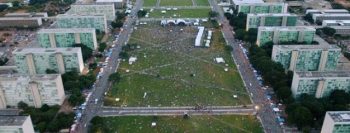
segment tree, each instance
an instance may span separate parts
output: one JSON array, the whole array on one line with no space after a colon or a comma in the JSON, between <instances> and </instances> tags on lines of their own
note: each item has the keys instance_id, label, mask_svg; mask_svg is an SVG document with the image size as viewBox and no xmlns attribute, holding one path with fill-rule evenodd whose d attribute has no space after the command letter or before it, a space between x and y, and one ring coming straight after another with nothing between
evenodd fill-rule
<instances>
[{"instance_id":1,"label":"tree","mask_svg":"<svg viewBox=\"0 0 350 133\"><path fill-rule=\"evenodd\" d=\"M252 43L255 43L257 39L257 32L258 32L257 28L250 28L248 31L248 32L245 37L246 39L245 40Z\"/></svg>"},{"instance_id":2,"label":"tree","mask_svg":"<svg viewBox=\"0 0 350 133\"><path fill-rule=\"evenodd\" d=\"M8 8L8 5L0 5L0 12L1 12Z\"/></svg>"},{"instance_id":3,"label":"tree","mask_svg":"<svg viewBox=\"0 0 350 133\"><path fill-rule=\"evenodd\" d=\"M137 14L139 18L144 17L147 13L147 11L145 10L139 10L137 13Z\"/></svg>"},{"instance_id":4,"label":"tree","mask_svg":"<svg viewBox=\"0 0 350 133\"><path fill-rule=\"evenodd\" d=\"M329 100L332 105L345 105L350 104L350 94L345 92L344 90L336 90L332 91L332 92L329 97Z\"/></svg>"},{"instance_id":5,"label":"tree","mask_svg":"<svg viewBox=\"0 0 350 133\"><path fill-rule=\"evenodd\" d=\"M46 104L42 105L43 106L39 109L43 112L45 112L49 110L51 108Z\"/></svg>"},{"instance_id":6,"label":"tree","mask_svg":"<svg viewBox=\"0 0 350 133\"><path fill-rule=\"evenodd\" d=\"M239 39L240 40L244 40L244 35L245 37L246 31L243 29L239 29L235 30L235 38Z\"/></svg>"},{"instance_id":7,"label":"tree","mask_svg":"<svg viewBox=\"0 0 350 133\"><path fill-rule=\"evenodd\" d=\"M124 51L122 51L119 53L119 57L122 59L128 59L129 57L128 53Z\"/></svg>"},{"instance_id":8,"label":"tree","mask_svg":"<svg viewBox=\"0 0 350 133\"><path fill-rule=\"evenodd\" d=\"M17 105L18 108L24 110L28 108L29 107L28 104L27 104L22 101L20 101Z\"/></svg>"},{"instance_id":9,"label":"tree","mask_svg":"<svg viewBox=\"0 0 350 133\"><path fill-rule=\"evenodd\" d=\"M327 35L329 36L333 36L336 32L337 31L333 28L329 27L324 27L323 29L322 27L322 32Z\"/></svg>"},{"instance_id":10,"label":"tree","mask_svg":"<svg viewBox=\"0 0 350 133\"><path fill-rule=\"evenodd\" d=\"M16 8L20 6L20 2L18 1L12 1L12 4L14 8Z\"/></svg>"},{"instance_id":11,"label":"tree","mask_svg":"<svg viewBox=\"0 0 350 133\"><path fill-rule=\"evenodd\" d=\"M107 45L106 43L100 43L98 50L100 52L102 52L106 49Z\"/></svg>"},{"instance_id":12,"label":"tree","mask_svg":"<svg viewBox=\"0 0 350 133\"><path fill-rule=\"evenodd\" d=\"M93 50L90 48L82 44L74 44L73 47L80 47L82 52L83 60L86 60L90 58L91 57L92 57Z\"/></svg>"},{"instance_id":13,"label":"tree","mask_svg":"<svg viewBox=\"0 0 350 133\"><path fill-rule=\"evenodd\" d=\"M115 28L119 28L123 26L123 22L120 20L115 20L117 21L113 21L111 24L112 27Z\"/></svg>"},{"instance_id":14,"label":"tree","mask_svg":"<svg viewBox=\"0 0 350 133\"><path fill-rule=\"evenodd\" d=\"M309 13L304 16L304 20L305 20L311 23L312 25L314 22L314 21L312 17L312 15L313 14Z\"/></svg>"},{"instance_id":15,"label":"tree","mask_svg":"<svg viewBox=\"0 0 350 133\"><path fill-rule=\"evenodd\" d=\"M10 59L6 58L1 58L0 61L0 66L1 66L5 65L8 61Z\"/></svg>"},{"instance_id":16,"label":"tree","mask_svg":"<svg viewBox=\"0 0 350 133\"><path fill-rule=\"evenodd\" d=\"M232 52L233 51L233 47L230 45L225 45L225 50L228 52Z\"/></svg>"},{"instance_id":17,"label":"tree","mask_svg":"<svg viewBox=\"0 0 350 133\"><path fill-rule=\"evenodd\" d=\"M121 77L119 73L117 72L112 74L111 74L108 79L109 81L114 82L119 82L121 79Z\"/></svg>"},{"instance_id":18,"label":"tree","mask_svg":"<svg viewBox=\"0 0 350 133\"><path fill-rule=\"evenodd\" d=\"M293 123L297 125L298 128L307 127L305 126L310 126L312 123L312 115L311 111L307 108L302 106L297 106L293 111L291 115L287 118L290 118Z\"/></svg>"},{"instance_id":19,"label":"tree","mask_svg":"<svg viewBox=\"0 0 350 133\"><path fill-rule=\"evenodd\" d=\"M207 14L209 14L209 18L214 18L218 16L218 12L212 11L211 11Z\"/></svg>"},{"instance_id":20,"label":"tree","mask_svg":"<svg viewBox=\"0 0 350 133\"><path fill-rule=\"evenodd\" d=\"M46 72L46 74L53 74L57 73L55 70L51 69L47 69Z\"/></svg>"}]
</instances>

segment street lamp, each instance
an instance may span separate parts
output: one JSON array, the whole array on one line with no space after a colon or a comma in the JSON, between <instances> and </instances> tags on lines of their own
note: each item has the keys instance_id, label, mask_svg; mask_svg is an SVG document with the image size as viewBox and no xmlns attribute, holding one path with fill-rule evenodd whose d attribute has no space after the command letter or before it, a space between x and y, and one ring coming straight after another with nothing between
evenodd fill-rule
<instances>
[{"instance_id":1,"label":"street lamp","mask_svg":"<svg viewBox=\"0 0 350 133\"><path fill-rule=\"evenodd\" d=\"M253 108L255 108L255 110L259 110L261 108L257 105Z\"/></svg>"}]
</instances>

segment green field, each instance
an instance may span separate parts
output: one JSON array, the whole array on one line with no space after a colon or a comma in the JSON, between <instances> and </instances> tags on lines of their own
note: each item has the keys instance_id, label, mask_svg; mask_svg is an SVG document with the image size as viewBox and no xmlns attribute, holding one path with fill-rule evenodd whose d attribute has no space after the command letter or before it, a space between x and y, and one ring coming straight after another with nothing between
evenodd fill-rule
<instances>
[{"instance_id":1,"label":"green field","mask_svg":"<svg viewBox=\"0 0 350 133\"><path fill-rule=\"evenodd\" d=\"M198 6L209 6L209 4L208 0L196 0L197 7Z\"/></svg>"},{"instance_id":2,"label":"green field","mask_svg":"<svg viewBox=\"0 0 350 133\"><path fill-rule=\"evenodd\" d=\"M162 10L154 10L154 11L149 13L149 17L152 18L185 18L208 18L208 15L211 9L209 8L205 9L188 9L174 10L166 11L166 13L161 13ZM175 15L177 16L174 16Z\"/></svg>"},{"instance_id":3,"label":"green field","mask_svg":"<svg viewBox=\"0 0 350 133\"><path fill-rule=\"evenodd\" d=\"M101 119L99 125L93 126L94 127L92 132L106 132L135 133L264 133L257 119L252 116L240 116L230 115L228 116L191 116L187 119L185 119L181 116L160 116L156 117L148 116L134 116L112 117L106 117ZM151 127L151 122L156 122L156 127ZM95 128L97 127L104 127L102 128Z\"/></svg>"},{"instance_id":4,"label":"green field","mask_svg":"<svg viewBox=\"0 0 350 133\"><path fill-rule=\"evenodd\" d=\"M245 88L243 87L243 83L230 54L224 50L224 40L220 31L216 29L213 35L212 46L209 48L197 48L193 47L195 37L197 33L197 29L193 27L183 27L179 26L175 27L147 26L142 27L140 26L133 33L128 44L138 44L141 48L128 52L130 56L138 57L137 61L131 65L126 61L122 61L119 66L118 71L121 74L122 80L111 88L105 100L105 105L120 106L174 106L211 105L237 105L250 104L250 100ZM214 60L215 57L223 57L227 64L217 64ZM114 101L116 98L120 98L119 102ZM233 95L238 95L238 98L233 98ZM229 71L225 72L226 67Z\"/></svg>"},{"instance_id":5,"label":"green field","mask_svg":"<svg viewBox=\"0 0 350 133\"><path fill-rule=\"evenodd\" d=\"M157 2L157 0L144 0L144 2L143 6L147 7L148 6L156 6Z\"/></svg>"},{"instance_id":6,"label":"green field","mask_svg":"<svg viewBox=\"0 0 350 133\"><path fill-rule=\"evenodd\" d=\"M192 0L160 0L160 6L191 6L193 5Z\"/></svg>"}]
</instances>

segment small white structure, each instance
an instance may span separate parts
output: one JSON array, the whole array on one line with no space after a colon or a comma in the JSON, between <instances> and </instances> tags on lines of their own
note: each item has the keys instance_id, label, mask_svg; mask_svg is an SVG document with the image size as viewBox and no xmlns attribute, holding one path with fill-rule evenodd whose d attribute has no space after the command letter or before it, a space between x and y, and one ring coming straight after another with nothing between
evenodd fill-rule
<instances>
[{"instance_id":1,"label":"small white structure","mask_svg":"<svg viewBox=\"0 0 350 133\"><path fill-rule=\"evenodd\" d=\"M237 95L233 95L233 98L237 98L238 96Z\"/></svg>"},{"instance_id":2,"label":"small white structure","mask_svg":"<svg viewBox=\"0 0 350 133\"><path fill-rule=\"evenodd\" d=\"M280 111L279 108L273 108L274 113L275 112L279 112Z\"/></svg>"},{"instance_id":3,"label":"small white structure","mask_svg":"<svg viewBox=\"0 0 350 133\"><path fill-rule=\"evenodd\" d=\"M129 64L131 65L138 59L135 57L130 57L129 60Z\"/></svg>"},{"instance_id":4,"label":"small white structure","mask_svg":"<svg viewBox=\"0 0 350 133\"><path fill-rule=\"evenodd\" d=\"M152 122L151 125L151 127L155 127L156 126L156 122Z\"/></svg>"},{"instance_id":5,"label":"small white structure","mask_svg":"<svg viewBox=\"0 0 350 133\"><path fill-rule=\"evenodd\" d=\"M202 39L203 33L205 28L203 27L198 27L199 30L196 37L195 42L195 46L198 46L196 47L201 46Z\"/></svg>"},{"instance_id":6,"label":"small white structure","mask_svg":"<svg viewBox=\"0 0 350 133\"><path fill-rule=\"evenodd\" d=\"M120 98L116 98L115 101L118 102L120 101Z\"/></svg>"},{"instance_id":7,"label":"small white structure","mask_svg":"<svg viewBox=\"0 0 350 133\"><path fill-rule=\"evenodd\" d=\"M222 57L219 57L214 59L217 63L225 63L224 59Z\"/></svg>"},{"instance_id":8,"label":"small white structure","mask_svg":"<svg viewBox=\"0 0 350 133\"><path fill-rule=\"evenodd\" d=\"M160 12L163 14L165 14L167 12L164 10Z\"/></svg>"},{"instance_id":9,"label":"small white structure","mask_svg":"<svg viewBox=\"0 0 350 133\"><path fill-rule=\"evenodd\" d=\"M211 41L210 40L206 40L205 47L210 47L210 43Z\"/></svg>"},{"instance_id":10,"label":"small white structure","mask_svg":"<svg viewBox=\"0 0 350 133\"><path fill-rule=\"evenodd\" d=\"M227 72L228 70L228 68L223 68L225 69L223 70Z\"/></svg>"},{"instance_id":11,"label":"small white structure","mask_svg":"<svg viewBox=\"0 0 350 133\"><path fill-rule=\"evenodd\" d=\"M212 31L210 30L208 30L207 38L209 41L212 37Z\"/></svg>"},{"instance_id":12,"label":"small white structure","mask_svg":"<svg viewBox=\"0 0 350 133\"><path fill-rule=\"evenodd\" d=\"M174 11L175 9L175 11L179 9L177 8L173 8Z\"/></svg>"}]
</instances>

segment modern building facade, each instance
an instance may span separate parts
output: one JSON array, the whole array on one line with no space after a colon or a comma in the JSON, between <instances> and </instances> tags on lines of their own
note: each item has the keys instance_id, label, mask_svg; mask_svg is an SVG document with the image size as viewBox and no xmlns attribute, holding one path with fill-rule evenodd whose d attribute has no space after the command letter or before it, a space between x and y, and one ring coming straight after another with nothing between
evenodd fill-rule
<instances>
[{"instance_id":1,"label":"modern building facade","mask_svg":"<svg viewBox=\"0 0 350 133\"><path fill-rule=\"evenodd\" d=\"M312 17L314 21L314 23L321 24L323 24L321 23L325 20L350 20L350 14L312 14Z\"/></svg>"},{"instance_id":2,"label":"modern building facade","mask_svg":"<svg viewBox=\"0 0 350 133\"><path fill-rule=\"evenodd\" d=\"M13 107L17 107L18 103L22 101L30 106L35 106L33 107L40 108L43 104L52 105L61 105L65 99L65 95L62 80L60 74L56 74L34 75L9 75L0 75L0 107L5 108L8 106Z\"/></svg>"},{"instance_id":3,"label":"modern building facade","mask_svg":"<svg viewBox=\"0 0 350 133\"><path fill-rule=\"evenodd\" d=\"M341 35L350 35L350 26L330 26L330 27L335 29L336 31L336 33L334 34Z\"/></svg>"},{"instance_id":4,"label":"modern building facade","mask_svg":"<svg viewBox=\"0 0 350 133\"><path fill-rule=\"evenodd\" d=\"M349 11L345 9L321 9L323 10L315 9L307 9L305 13L306 14L310 14L308 13L313 14L345 14L349 13Z\"/></svg>"},{"instance_id":5,"label":"modern building facade","mask_svg":"<svg viewBox=\"0 0 350 133\"><path fill-rule=\"evenodd\" d=\"M125 4L126 0L96 0L96 3L103 4L107 3L111 3L115 5L115 8L123 8L123 7Z\"/></svg>"},{"instance_id":6,"label":"modern building facade","mask_svg":"<svg viewBox=\"0 0 350 133\"><path fill-rule=\"evenodd\" d=\"M242 4L262 4L265 2L262 0L232 0L232 3L235 7Z\"/></svg>"},{"instance_id":7,"label":"modern building facade","mask_svg":"<svg viewBox=\"0 0 350 133\"><path fill-rule=\"evenodd\" d=\"M325 116L323 124L321 131L321 133L349 133L350 131L350 111L328 111Z\"/></svg>"},{"instance_id":8,"label":"modern building facade","mask_svg":"<svg viewBox=\"0 0 350 133\"><path fill-rule=\"evenodd\" d=\"M56 72L62 74L68 71L73 71L82 72L82 71L84 67L81 49L81 48L76 47L78 48L31 48L17 49L13 52L15 60L15 64L17 68L17 71L22 74L31 74L29 75L38 74L46 74L47 70L55 71Z\"/></svg>"},{"instance_id":9,"label":"modern building facade","mask_svg":"<svg viewBox=\"0 0 350 133\"><path fill-rule=\"evenodd\" d=\"M37 28L41 26L43 22L42 19L43 18L37 17L0 17L0 28Z\"/></svg>"},{"instance_id":10,"label":"modern building facade","mask_svg":"<svg viewBox=\"0 0 350 133\"><path fill-rule=\"evenodd\" d=\"M32 13L9 13L5 14L5 17L48 17L48 16L47 12L34 12Z\"/></svg>"},{"instance_id":11,"label":"modern building facade","mask_svg":"<svg viewBox=\"0 0 350 133\"><path fill-rule=\"evenodd\" d=\"M83 15L57 15L56 18L56 24L58 28L94 28L102 32L108 32L107 25L107 20L105 16L103 15L93 15L89 16Z\"/></svg>"},{"instance_id":12,"label":"modern building facade","mask_svg":"<svg viewBox=\"0 0 350 133\"><path fill-rule=\"evenodd\" d=\"M265 43L273 42L274 44L291 43L300 43L311 44L314 38L316 30L315 28L307 26L302 26L282 27L265 27L261 26L258 28L257 45L261 46L267 44Z\"/></svg>"},{"instance_id":13,"label":"modern building facade","mask_svg":"<svg viewBox=\"0 0 350 133\"><path fill-rule=\"evenodd\" d=\"M287 13L288 5L287 3L242 3L235 6L235 10L239 13L241 12L246 14L251 13Z\"/></svg>"},{"instance_id":14,"label":"modern building facade","mask_svg":"<svg viewBox=\"0 0 350 133\"><path fill-rule=\"evenodd\" d=\"M66 12L66 14L70 14L85 15L105 15L107 19L107 20L112 21L116 18L115 12L116 13L115 9L115 5L112 3L108 3L100 4L94 3L92 4L75 4L71 5L71 9L70 10Z\"/></svg>"},{"instance_id":15,"label":"modern building facade","mask_svg":"<svg viewBox=\"0 0 350 133\"><path fill-rule=\"evenodd\" d=\"M323 20L322 22L322 26L350 26L350 20Z\"/></svg>"},{"instance_id":16,"label":"modern building facade","mask_svg":"<svg viewBox=\"0 0 350 133\"><path fill-rule=\"evenodd\" d=\"M246 30L248 30L251 28L257 28L260 26L295 26L297 21L297 15L289 14L290 13L272 14L268 14L262 13L264 14L247 14L246 26Z\"/></svg>"},{"instance_id":17,"label":"modern building facade","mask_svg":"<svg viewBox=\"0 0 350 133\"><path fill-rule=\"evenodd\" d=\"M92 49L97 49L96 29L92 28L61 28L59 29L42 29L37 32L38 36L37 36L40 46L46 48L67 47L72 47L73 44L82 44Z\"/></svg>"},{"instance_id":18,"label":"modern building facade","mask_svg":"<svg viewBox=\"0 0 350 133\"><path fill-rule=\"evenodd\" d=\"M35 133L33 126L32 121L30 116L16 116L18 115L13 116L9 115L9 116L4 115L0 115L0 133Z\"/></svg>"},{"instance_id":19,"label":"modern building facade","mask_svg":"<svg viewBox=\"0 0 350 133\"><path fill-rule=\"evenodd\" d=\"M350 71L334 71L322 72L318 71L312 72L298 72L294 71L293 79L292 84L291 90L294 97L297 98L302 94L308 94L316 97L317 98L321 98L327 96L329 96L333 90L344 90L349 93L350 89Z\"/></svg>"},{"instance_id":20,"label":"modern building facade","mask_svg":"<svg viewBox=\"0 0 350 133\"><path fill-rule=\"evenodd\" d=\"M337 66L340 56L341 52L340 48L334 45L273 45L272 58L272 60L276 62L281 63L284 68L288 70L295 71L328 71L335 70Z\"/></svg>"}]
</instances>

